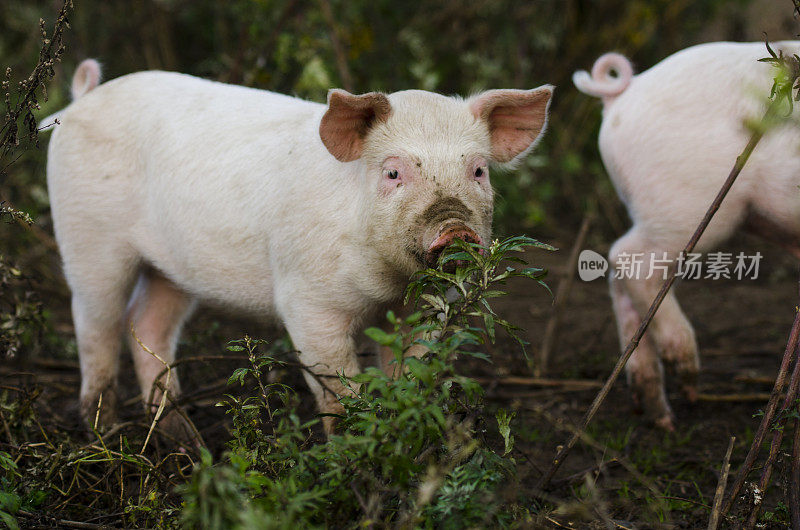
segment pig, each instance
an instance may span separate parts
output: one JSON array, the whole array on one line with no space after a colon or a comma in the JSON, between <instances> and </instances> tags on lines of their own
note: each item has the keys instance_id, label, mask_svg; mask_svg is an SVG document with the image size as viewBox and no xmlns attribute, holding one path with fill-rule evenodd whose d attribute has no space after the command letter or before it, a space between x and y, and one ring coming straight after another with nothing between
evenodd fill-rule
<instances>
[{"instance_id":1,"label":"pig","mask_svg":"<svg viewBox=\"0 0 800 530\"><path fill-rule=\"evenodd\" d=\"M72 297L72 310L81 368L80 408L85 419L108 425L114 421L121 334L127 335L139 385L146 400L165 364L173 363L181 327L200 301L284 325L308 370L303 374L321 413L334 414L343 410L336 397L346 392L337 374L352 376L360 370L354 342L366 325L400 300L410 275L437 262L438 255L456 238L482 245L490 241L494 194L489 177L489 165L512 165L532 149L545 130L553 87L489 90L466 99L417 90L356 95L337 89L329 91L326 105L270 92L160 71L137 72L100 84L100 66L92 59L79 65L72 84L73 102L48 121L54 125L48 153L47 176L55 233ZM166 389L170 397L181 391L174 372ZM175 414L165 419L167 430L182 428Z\"/></svg>"},{"instance_id":2,"label":"pig","mask_svg":"<svg viewBox=\"0 0 800 530\"><path fill-rule=\"evenodd\" d=\"M608 258L611 264L610 291L623 351L663 282L663 274L648 275L646 270L637 278L613 273L632 255L641 254L645 264L666 258L675 270L678 253L684 248L751 135L744 121L762 117L776 71L769 64L756 61L768 55L764 43L737 43L723 42L698 45L678 52L636 76L629 60L617 53L604 54L594 63L591 74L579 70L572 78L579 91L603 99L603 117L598 144L605 167L632 220L633 227L613 244ZM709 252L743 227L777 242L800 259L800 155L800 133L794 124L772 128L762 140L697 245L695 252ZM672 431L675 420L665 393L662 361L679 376L684 394L692 402L696 397L696 381L700 365L695 333L671 290L625 368L634 400L658 426ZM773 46L787 54L800 53L800 41L778 42Z\"/></svg>"}]
</instances>

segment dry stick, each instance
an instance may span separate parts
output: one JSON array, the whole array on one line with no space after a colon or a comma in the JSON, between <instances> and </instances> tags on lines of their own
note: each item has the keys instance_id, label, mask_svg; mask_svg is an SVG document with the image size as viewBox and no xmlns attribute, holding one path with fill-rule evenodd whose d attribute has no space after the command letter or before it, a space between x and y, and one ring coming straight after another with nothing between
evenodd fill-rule
<instances>
[{"instance_id":1,"label":"dry stick","mask_svg":"<svg viewBox=\"0 0 800 530\"><path fill-rule=\"evenodd\" d=\"M788 412L789 408L795 402L800 384L800 363L797 359L798 348L794 348L794 367L785 398L777 419L774 425L772 419L765 416L761 423L768 423L773 425L774 432L767 460L762 470L758 485L759 491L763 494L768 486L773 466L778 455L783 437L784 431L781 424L785 422L785 415L782 419L781 414ZM745 528L754 528L762 503L756 502L753 506Z\"/></svg>"},{"instance_id":2,"label":"dry stick","mask_svg":"<svg viewBox=\"0 0 800 530\"><path fill-rule=\"evenodd\" d=\"M789 500L792 528L795 530L800 530L800 419L796 419L794 433L791 466Z\"/></svg>"},{"instance_id":3,"label":"dry stick","mask_svg":"<svg viewBox=\"0 0 800 530\"><path fill-rule=\"evenodd\" d=\"M675 272L665 281L636 332L629 342L603 387L598 393L586 414L579 430L584 430L592 420L613 386L631 355L638 345L651 321L677 277ZM682 255L689 254L694 248L752 153L754 149L764 134L763 127L758 127L752 134L746 146L737 159L729 175L691 238L682 252ZM539 489L545 489L572 448L581 437L575 432L557 454L552 463L550 468L538 485ZM767 123L776 113L780 100L776 98L770 104L761 123Z\"/></svg>"},{"instance_id":4,"label":"dry stick","mask_svg":"<svg viewBox=\"0 0 800 530\"><path fill-rule=\"evenodd\" d=\"M323 16L329 29L329 35L334 52L337 67L343 85L346 90L350 92L354 91L353 79L348 65L347 56L347 52L337 33L337 29L335 20L329 0L320 0L319 2Z\"/></svg>"},{"instance_id":5,"label":"dry stick","mask_svg":"<svg viewBox=\"0 0 800 530\"><path fill-rule=\"evenodd\" d=\"M116 528L108 525L104 525L59 519L42 516L42 514L29 512L24 510L18 510L17 514L30 519L38 520L45 519L49 522L52 522L64 527L80 529L98 529L113 530Z\"/></svg>"},{"instance_id":6,"label":"dry stick","mask_svg":"<svg viewBox=\"0 0 800 530\"><path fill-rule=\"evenodd\" d=\"M708 527L708 530L716 530L721 516L721 508L730 468L730 460L735 440L735 436L732 436L729 443L726 454L724 458L719 481L716 490L711 514Z\"/></svg>"},{"instance_id":7,"label":"dry stick","mask_svg":"<svg viewBox=\"0 0 800 530\"><path fill-rule=\"evenodd\" d=\"M58 251L58 246L56 240L42 228L35 224L28 224L24 219L14 217L14 219L17 224L23 228L27 229L43 244L50 250ZM14 211L18 211L10 201L0 191L0 198L5 205L7 207Z\"/></svg>"},{"instance_id":8,"label":"dry stick","mask_svg":"<svg viewBox=\"0 0 800 530\"><path fill-rule=\"evenodd\" d=\"M472 379L479 383L485 384L496 382L500 385L518 385L540 387L573 387L579 389L591 389L599 387L603 385L599 381L574 379L558 379L538 378L514 376L508 376L499 378L491 377L474 377Z\"/></svg>"},{"instance_id":9,"label":"dry stick","mask_svg":"<svg viewBox=\"0 0 800 530\"><path fill-rule=\"evenodd\" d=\"M697 401L712 402L741 402L752 401L763 402L768 401L771 396L769 393L753 393L731 394L715 394L699 393L696 398Z\"/></svg>"},{"instance_id":10,"label":"dry stick","mask_svg":"<svg viewBox=\"0 0 800 530\"><path fill-rule=\"evenodd\" d=\"M649 489L652 494L657 497L663 497L663 492L661 492L653 481L643 474L632 464L625 458L619 455L614 455L614 452L608 447L595 440L580 427L574 426L564 419L555 417L542 407L535 406L530 409L542 417L557 428L570 431L587 445L604 454L608 454L612 455L612 459L617 462L630 474L644 486Z\"/></svg>"},{"instance_id":11,"label":"dry stick","mask_svg":"<svg viewBox=\"0 0 800 530\"><path fill-rule=\"evenodd\" d=\"M758 428L749 451L737 475L723 510L723 514L727 513L732 507L757 457L766 434L770 422L776 410L789 369L792 357L797 347L800 336L800 312L796 312L795 318L780 367L770 399L765 410L763 419Z\"/></svg>"},{"instance_id":12,"label":"dry stick","mask_svg":"<svg viewBox=\"0 0 800 530\"><path fill-rule=\"evenodd\" d=\"M169 388L172 374L169 364L144 344L135 332L134 324L132 322L130 332L135 340L144 351L159 361L167 370L166 377L166 381L159 405L151 423L145 440L139 452L141 455L145 451L154 429L164 410L167 403L167 389ZM155 384L151 385L150 398L145 406L150 406L154 393Z\"/></svg>"},{"instance_id":13,"label":"dry stick","mask_svg":"<svg viewBox=\"0 0 800 530\"><path fill-rule=\"evenodd\" d=\"M563 278L559 284L556 294L552 315L547 324L539 355L539 362L533 371L535 377L539 377L547 373L550 354L554 345L564 306L569 295L574 279L580 249L584 244L590 226L594 217L592 213L586 213L577 237L570 252Z\"/></svg>"}]
</instances>

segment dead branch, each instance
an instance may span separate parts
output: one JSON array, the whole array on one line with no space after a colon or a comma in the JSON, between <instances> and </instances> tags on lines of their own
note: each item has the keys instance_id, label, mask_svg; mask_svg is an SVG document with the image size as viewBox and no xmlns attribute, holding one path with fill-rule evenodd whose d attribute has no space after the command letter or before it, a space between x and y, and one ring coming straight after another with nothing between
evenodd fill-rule
<instances>
[{"instance_id":1,"label":"dead branch","mask_svg":"<svg viewBox=\"0 0 800 530\"><path fill-rule=\"evenodd\" d=\"M334 52L337 67L343 86L347 91L352 92L354 89L353 79L348 65L347 56L347 52L344 45L339 37L335 20L329 0L320 0L319 2L323 16L328 27L328 32Z\"/></svg>"},{"instance_id":2,"label":"dead branch","mask_svg":"<svg viewBox=\"0 0 800 530\"><path fill-rule=\"evenodd\" d=\"M730 468L730 460L735 440L735 436L732 436L730 440L729 445L724 458L718 483L716 490L711 514L708 527L708 530L716 530L721 516L721 508Z\"/></svg>"},{"instance_id":3,"label":"dead branch","mask_svg":"<svg viewBox=\"0 0 800 530\"><path fill-rule=\"evenodd\" d=\"M535 377L506 376L498 378L492 377L473 377L475 381L482 384L496 383L500 385L517 385L541 387L570 387L576 389L589 389L601 387L603 385L599 381L587 380L563 379L554 379Z\"/></svg>"},{"instance_id":4,"label":"dead branch","mask_svg":"<svg viewBox=\"0 0 800 530\"><path fill-rule=\"evenodd\" d=\"M766 462L763 468L759 481L758 487L761 492L765 492L770 480L771 472L778 455L783 437L784 432L783 425L786 420L786 414L793 408L800 386L800 361L797 354L798 350L795 346L794 353L794 367L784 401L778 414L776 419L764 417L761 424L766 424L773 429L773 437ZM744 528L754 528L762 503L755 502ZM745 473L750 471L745 469Z\"/></svg>"},{"instance_id":5,"label":"dead branch","mask_svg":"<svg viewBox=\"0 0 800 530\"><path fill-rule=\"evenodd\" d=\"M33 513L24 510L20 510L15 513L28 519L39 520L46 520L50 523L54 523L63 527L81 529L92 529L115 530L117 528L106 525L89 523L53 518L48 517L41 514Z\"/></svg>"},{"instance_id":6,"label":"dead branch","mask_svg":"<svg viewBox=\"0 0 800 530\"><path fill-rule=\"evenodd\" d=\"M792 448L792 452L789 499L791 523L793 529L800 529L800 419L796 419L795 424Z\"/></svg>"},{"instance_id":7,"label":"dead branch","mask_svg":"<svg viewBox=\"0 0 800 530\"><path fill-rule=\"evenodd\" d=\"M575 274L581 247L584 245L589 228L594 218L593 213L587 213L584 218L580 229L570 252L563 278L559 283L555 297L552 315L547 324L539 355L539 362L533 368L534 375L538 377L547 373L550 354L555 344L563 310L574 282Z\"/></svg>"},{"instance_id":8,"label":"dead branch","mask_svg":"<svg viewBox=\"0 0 800 530\"><path fill-rule=\"evenodd\" d=\"M731 394L713 394L701 393L697 395L697 401L714 402L746 402L750 401L761 402L767 401L770 397L770 394L766 393L753 393Z\"/></svg>"},{"instance_id":9,"label":"dead branch","mask_svg":"<svg viewBox=\"0 0 800 530\"><path fill-rule=\"evenodd\" d=\"M763 419L755 435L749 451L738 473L722 512L724 514L728 512L736 501L738 495L757 457L769 426L775 413L788 373L793 355L796 351L800 334L800 312L796 312L795 318L780 367L770 399L765 410Z\"/></svg>"}]
</instances>

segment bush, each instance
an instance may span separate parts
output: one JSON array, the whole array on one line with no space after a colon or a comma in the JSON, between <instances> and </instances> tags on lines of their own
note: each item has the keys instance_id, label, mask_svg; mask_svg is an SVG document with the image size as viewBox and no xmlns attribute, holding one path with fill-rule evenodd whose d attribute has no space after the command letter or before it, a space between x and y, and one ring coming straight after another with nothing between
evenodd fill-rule
<instances>
[{"instance_id":1,"label":"bush","mask_svg":"<svg viewBox=\"0 0 800 530\"><path fill-rule=\"evenodd\" d=\"M312 443L311 427L317 420L302 422L294 410L295 395L285 387L267 382L267 372L281 362L272 354L258 354L261 343L247 337L228 346L231 350L247 350L251 367L235 371L229 384L253 382L258 394L242 399L229 396L224 403L233 419L233 437L224 461L215 465L207 452L196 466L190 482L182 490L185 500L182 524L188 528L260 528L394 526L450 528L508 526L525 511L502 485L514 483L515 467L509 415L502 411L495 415L502 440L487 440L482 389L476 382L459 374L455 360L461 355L489 359L476 349L487 340L494 340L497 325L514 335L515 327L495 314L488 301L505 293L492 288L515 276L526 276L542 284L542 269L501 267L508 254L530 246L547 247L529 238L516 237L493 243L482 255L476 245L459 242L442 259L442 264L455 260L464 265L452 273L429 269L418 274L409 285L408 295L421 309L404 320L388 313L393 332L370 328L366 335L393 352L396 364L393 376L374 367L343 381L353 393L339 398L345 410L339 420L337 432L322 443ZM404 357L409 347L418 342L429 350L422 358Z\"/></svg>"}]
</instances>

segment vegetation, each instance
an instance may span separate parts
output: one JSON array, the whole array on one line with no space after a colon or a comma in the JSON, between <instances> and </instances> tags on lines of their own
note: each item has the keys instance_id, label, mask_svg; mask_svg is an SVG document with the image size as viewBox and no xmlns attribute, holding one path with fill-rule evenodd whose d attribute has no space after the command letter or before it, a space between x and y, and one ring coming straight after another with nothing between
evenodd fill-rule
<instances>
[{"instance_id":1,"label":"vegetation","mask_svg":"<svg viewBox=\"0 0 800 530\"><path fill-rule=\"evenodd\" d=\"M547 247L527 237L497 240L481 255L473 245L459 244L442 258L467 263L453 274L430 268L413 278L407 295L418 311L408 317L387 314L392 330L368 329L367 337L395 353L394 374L370 368L346 382L353 394L340 397L345 409L334 436L323 437L289 341L280 330L258 330L235 341L251 324L202 316L181 347L182 376L195 384L178 404L196 420L207 443L195 453L178 452L160 436L146 444L151 424L131 395L119 424L107 431L86 433L76 420L77 370L67 291L59 272L44 180L44 154L34 120L68 104L68 79L78 62L89 55L101 59L106 79L145 68L162 68L322 100L329 87L340 86L356 92L421 88L465 95L484 88L558 85L549 134L518 171L493 177L499 193L496 222L499 233L538 232L570 241L587 211L596 219L590 242L600 244L626 227L625 215L596 155L598 104L570 90L569 75L612 48L647 66L680 48L708 38L709 27L724 27L717 39L743 37L749 0L679 2L662 0L424 1L415 3L278 0L191 1L185 0L85 0L55 5L43 0L8 0L0 4L0 65L8 65L2 88L5 110L0 137L0 400L0 527L286 528L327 527L481 528L488 527L627 527L667 524L706 525L726 440L735 432L739 454L753 439L752 403L721 406L710 428L695 418L681 432L664 436L642 427L630 415L624 388L602 417L580 435L579 451L548 493L535 489L551 458L592 396L583 390L500 394L492 380L528 375L522 340L532 336L516 327L552 301L547 291L525 307L508 301L496 284L510 284L514 293L527 293L543 282L543 270L513 263L523 249ZM568 360L558 365L558 375L586 384L606 374L617 351L601 316L572 330ZM765 492L760 523L778 528L787 524L788 449L777 456L775 486ZM404 357L405 351L419 336L430 352L421 359ZM786 326L777 321L770 332L782 343ZM773 92L790 96L793 88L777 81Z\"/></svg>"},{"instance_id":2,"label":"vegetation","mask_svg":"<svg viewBox=\"0 0 800 530\"><path fill-rule=\"evenodd\" d=\"M230 395L220 404L231 418L231 437L221 463L213 464L211 454L204 447L185 484L179 478L189 474L189 454L169 453L161 459L142 447L142 428L130 437L113 429L84 444L41 425L34 405L38 396L4 393L0 408L11 452L0 452L3 471L0 517L7 526L16 529L19 516L45 523L47 517L33 515L36 510L65 517L102 517L136 526L203 528L258 528L391 526L460 527L508 526L535 513L509 490L515 479L514 440L510 425L513 415L499 409L489 426L480 384L460 374L454 363L459 355L489 360L478 348L495 337L496 327L513 332L515 327L495 314L488 301L504 294L494 288L514 277L528 277L541 284L544 272L536 268L514 269L506 264L521 259L508 255L530 246L549 247L523 236L492 243L483 256L476 245L459 243L441 261L457 259L468 264L452 273L429 269L417 275L409 287L409 297L417 301L420 310L403 320L389 312L392 333L371 327L366 334L394 353L396 366L392 376L372 367L345 382L353 393L340 399L345 408L336 434L318 443L313 428L319 419L300 419L295 391L283 384L269 381L268 372L285 364L286 351L266 348L266 342L248 337L229 343L228 351L246 353L249 366L236 369L227 384L247 387L244 395ZM404 357L417 335L430 351L421 359ZM460 295L452 301L447 294L451 287Z\"/></svg>"},{"instance_id":3,"label":"vegetation","mask_svg":"<svg viewBox=\"0 0 800 530\"><path fill-rule=\"evenodd\" d=\"M468 260L469 265L452 274L436 270L423 271L412 283L408 293L422 301L420 310L404 320L388 313L393 333L370 327L366 334L394 353L396 366L392 376L374 367L345 382L354 394L340 398L345 408L336 433L324 443L310 444L311 422L302 422L292 406L293 392L279 384L266 383L265 373L280 360L255 353L259 342L246 338L228 348L247 351L251 367L237 370L229 382L254 381L259 392L243 399L232 397L224 404L232 417L233 436L224 465L212 466L210 455L205 452L188 485L182 488L186 503L182 522L188 528L285 528L397 526L458 528L507 526L529 512L506 488L514 481L515 461L509 456L514 442L510 426L512 415L500 410L495 416L503 450L494 451L488 438L481 386L458 373L453 361L459 356L487 357L472 348L494 338L494 325L513 330L511 325L494 314L487 301L503 294L491 288L509 278L522 275L541 282L542 270L502 268L500 261L510 253L531 245L544 246L528 238L517 237L493 244L485 257L463 242L459 251L443 258ZM404 357L413 337L422 334L430 338L421 341L430 349L423 359ZM456 288L461 296L448 302L447 289ZM485 328L475 328L474 319L480 319Z\"/></svg>"}]
</instances>

